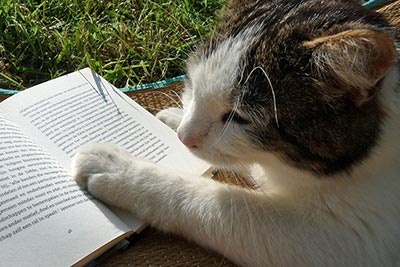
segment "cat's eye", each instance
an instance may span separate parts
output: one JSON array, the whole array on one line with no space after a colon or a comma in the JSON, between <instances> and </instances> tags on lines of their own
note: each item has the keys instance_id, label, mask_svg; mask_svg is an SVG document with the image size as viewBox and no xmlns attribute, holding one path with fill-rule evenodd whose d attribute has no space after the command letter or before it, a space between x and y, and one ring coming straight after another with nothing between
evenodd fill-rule
<instances>
[{"instance_id":1,"label":"cat's eye","mask_svg":"<svg viewBox=\"0 0 400 267\"><path fill-rule=\"evenodd\" d=\"M221 119L223 123L227 123L228 121L232 121L238 124L247 124L251 123L249 121L245 119L236 112L232 111L231 111L224 114Z\"/></svg>"}]
</instances>

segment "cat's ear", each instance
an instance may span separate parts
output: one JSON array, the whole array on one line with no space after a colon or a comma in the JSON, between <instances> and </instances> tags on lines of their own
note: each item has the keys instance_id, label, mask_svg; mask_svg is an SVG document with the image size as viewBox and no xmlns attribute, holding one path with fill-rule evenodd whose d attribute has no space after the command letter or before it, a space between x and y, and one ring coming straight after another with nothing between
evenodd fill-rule
<instances>
[{"instance_id":1,"label":"cat's ear","mask_svg":"<svg viewBox=\"0 0 400 267\"><path fill-rule=\"evenodd\" d=\"M349 30L336 34L317 38L313 40L305 42L304 46L312 50L313 63L318 73L325 79L332 79L337 83L345 85L346 88L351 88L351 94L358 105L367 101L377 94L379 87L377 84L391 69L398 57L393 39L389 34L385 33L368 30Z\"/></svg>"}]
</instances>

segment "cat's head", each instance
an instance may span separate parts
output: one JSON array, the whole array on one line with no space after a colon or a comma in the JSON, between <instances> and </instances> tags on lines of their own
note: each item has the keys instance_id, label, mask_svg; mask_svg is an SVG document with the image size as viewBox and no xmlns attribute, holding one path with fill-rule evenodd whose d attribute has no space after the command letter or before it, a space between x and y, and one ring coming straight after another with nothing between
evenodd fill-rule
<instances>
[{"instance_id":1,"label":"cat's head","mask_svg":"<svg viewBox=\"0 0 400 267\"><path fill-rule=\"evenodd\" d=\"M188 62L188 78L183 95L184 117L178 129L178 136L195 154L218 165L238 164L252 162L264 157L274 156L290 166L321 175L329 175L344 171L350 171L352 167L366 158L379 139L381 124L385 117L385 111L378 97L383 79L393 67L398 57L394 41L382 16L364 8L352 1L318 1L314 0L292 1L235 1L224 14L217 28L207 41L194 52Z\"/></svg>"}]
</instances>

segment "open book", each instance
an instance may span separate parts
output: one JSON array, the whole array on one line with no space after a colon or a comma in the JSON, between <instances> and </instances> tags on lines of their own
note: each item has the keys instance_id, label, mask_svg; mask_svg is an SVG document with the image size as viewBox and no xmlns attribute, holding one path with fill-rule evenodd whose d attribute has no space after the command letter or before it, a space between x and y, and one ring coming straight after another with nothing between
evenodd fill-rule
<instances>
[{"instance_id":1,"label":"open book","mask_svg":"<svg viewBox=\"0 0 400 267\"><path fill-rule=\"evenodd\" d=\"M0 261L7 266L59 266L84 265L122 240L142 228L144 224L126 212L106 207L78 187L70 175L72 158L80 146L92 142L109 142L121 145L134 155L151 160L162 166L199 174L205 173L208 165L195 158L178 140L174 132L124 94L89 69L84 69L28 89L0 103Z\"/></svg>"}]
</instances>

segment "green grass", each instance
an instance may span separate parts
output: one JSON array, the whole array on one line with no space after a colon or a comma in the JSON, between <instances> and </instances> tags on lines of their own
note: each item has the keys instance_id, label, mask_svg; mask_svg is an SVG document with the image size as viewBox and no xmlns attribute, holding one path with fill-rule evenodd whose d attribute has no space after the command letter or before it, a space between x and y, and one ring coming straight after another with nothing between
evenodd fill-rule
<instances>
[{"instance_id":1,"label":"green grass","mask_svg":"<svg viewBox=\"0 0 400 267\"><path fill-rule=\"evenodd\" d=\"M160 80L182 74L184 70L184 61L193 47L215 24L215 15L221 6L221 0L58 0L1 0L0 13L0 87L10 89L22 89L59 76L72 71L88 66L118 87L123 87Z\"/></svg>"}]
</instances>

